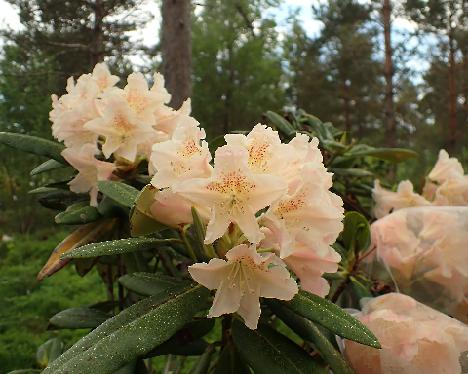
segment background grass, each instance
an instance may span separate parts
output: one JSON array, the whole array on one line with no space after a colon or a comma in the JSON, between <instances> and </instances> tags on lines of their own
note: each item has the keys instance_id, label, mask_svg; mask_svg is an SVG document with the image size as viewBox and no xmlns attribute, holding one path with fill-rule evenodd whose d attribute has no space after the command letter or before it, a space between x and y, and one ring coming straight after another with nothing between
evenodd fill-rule
<instances>
[{"instance_id":1,"label":"background grass","mask_svg":"<svg viewBox=\"0 0 468 374\"><path fill-rule=\"evenodd\" d=\"M95 270L83 278L76 274L73 266L66 267L50 278L46 279L39 284L36 280L36 275L48 258L50 253L66 234L66 232L50 234L43 232L33 236L23 235L16 235L11 242L0 242L0 373L6 373L12 370L17 369L36 367L36 360L35 356L37 348L48 339L59 336L68 347L89 330L47 330L48 319L60 311L67 308L90 304L105 300L106 296L104 287Z\"/></svg>"}]
</instances>

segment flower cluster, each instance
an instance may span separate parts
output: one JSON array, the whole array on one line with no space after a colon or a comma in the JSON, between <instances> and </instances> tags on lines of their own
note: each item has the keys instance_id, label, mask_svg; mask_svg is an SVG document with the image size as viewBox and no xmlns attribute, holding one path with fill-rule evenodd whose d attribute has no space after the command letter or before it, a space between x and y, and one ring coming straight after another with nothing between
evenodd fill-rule
<instances>
[{"instance_id":1,"label":"flower cluster","mask_svg":"<svg viewBox=\"0 0 468 374\"><path fill-rule=\"evenodd\" d=\"M421 195L413 191L413 186L411 182L407 180L400 182L396 192L389 191L380 186L379 181L375 181L373 192L373 197L375 201L374 214L376 218L381 218L393 211L403 208L415 206L435 205L442 206L464 206L468 205L468 175L464 175L464 171L460 162L455 158L450 158L448 154L445 150L440 150L438 161L428 175Z\"/></svg>"},{"instance_id":2,"label":"flower cluster","mask_svg":"<svg viewBox=\"0 0 468 374\"><path fill-rule=\"evenodd\" d=\"M287 144L282 143L277 132L258 123L248 135L232 134L225 135L226 145L216 149L213 168L210 164L211 157L206 144L203 140L205 134L188 123L186 128L180 126L180 133L175 133L171 140L153 145L155 174L152 180L153 185L162 190L156 194L155 201L151 209L155 218L164 223L176 226L191 222L190 208L195 206L207 224L205 244L210 245L215 242L219 258L211 259L209 263L201 263L190 266L189 271L194 280L217 292L209 316L237 312L243 317L247 326L255 329L260 315L259 297L289 300L297 293L298 288L286 267L293 271L300 280L301 287L322 296L328 293L329 285L321 276L326 272L336 272L340 256L330 247L342 229L343 208L341 198L329 191L332 184L332 174L327 172L318 145L318 140L299 134Z\"/></svg>"},{"instance_id":3,"label":"flower cluster","mask_svg":"<svg viewBox=\"0 0 468 374\"><path fill-rule=\"evenodd\" d=\"M79 173L70 183L70 190L80 193L89 192L92 206L97 204L97 181L113 178L113 171L133 167L144 159L149 160L152 156L152 145L171 138L180 123L194 122L193 118L189 117L190 105L188 100L177 112L167 105L171 97L165 89L163 77L156 72L153 85L150 89L142 73L133 73L128 76L127 83L123 89L116 87L119 78L111 74L104 62L96 65L92 73L81 75L75 83L73 78L68 79L66 93L60 97L52 96L53 109L50 113L53 134L56 139L63 141L66 147L62 155Z\"/></svg>"},{"instance_id":4,"label":"flower cluster","mask_svg":"<svg viewBox=\"0 0 468 374\"><path fill-rule=\"evenodd\" d=\"M379 374L386 373L419 374L462 373L461 363L466 365L467 357L463 357L462 353L468 350L468 327L462 323L430 308L405 295L394 293L372 299L365 305L362 312L357 316L377 337L383 349L378 350L350 341L344 341L344 354L357 374Z\"/></svg>"}]
</instances>

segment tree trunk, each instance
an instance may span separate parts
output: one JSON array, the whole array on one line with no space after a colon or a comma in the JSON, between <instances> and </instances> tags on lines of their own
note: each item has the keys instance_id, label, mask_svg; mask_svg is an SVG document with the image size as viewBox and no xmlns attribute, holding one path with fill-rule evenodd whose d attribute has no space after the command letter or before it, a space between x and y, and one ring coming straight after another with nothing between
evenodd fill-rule
<instances>
[{"instance_id":1,"label":"tree trunk","mask_svg":"<svg viewBox=\"0 0 468 374\"><path fill-rule=\"evenodd\" d=\"M172 95L172 98L169 105L175 108L179 108L183 101L191 96L191 51L192 47L191 34L191 0L162 0L162 34L161 39L162 47L163 69L166 87Z\"/></svg>"},{"instance_id":2,"label":"tree trunk","mask_svg":"<svg viewBox=\"0 0 468 374\"><path fill-rule=\"evenodd\" d=\"M104 60L103 35L103 19L105 15L104 12L104 6L102 0L96 0L93 5L94 11L94 26L93 39L91 43L91 50L90 63L92 68L98 63Z\"/></svg>"},{"instance_id":3,"label":"tree trunk","mask_svg":"<svg viewBox=\"0 0 468 374\"><path fill-rule=\"evenodd\" d=\"M452 7L450 7L450 14L448 24L449 29L448 30L449 61L448 70L449 98L449 125L447 143L447 147L449 151L453 151L456 142L457 132L457 107L456 109L457 91L455 77L456 64L455 59L454 30L452 26L452 18L453 16Z\"/></svg>"},{"instance_id":4,"label":"tree trunk","mask_svg":"<svg viewBox=\"0 0 468 374\"><path fill-rule=\"evenodd\" d=\"M382 16L384 31L385 56L384 67L384 73L386 85L385 88L385 109L384 111L386 123L386 137L385 142L388 147L395 147L397 142L396 126L396 122L394 108L394 92L393 77L394 73L393 60L393 52L391 42L391 17L392 9L390 0L383 0Z\"/></svg>"}]
</instances>

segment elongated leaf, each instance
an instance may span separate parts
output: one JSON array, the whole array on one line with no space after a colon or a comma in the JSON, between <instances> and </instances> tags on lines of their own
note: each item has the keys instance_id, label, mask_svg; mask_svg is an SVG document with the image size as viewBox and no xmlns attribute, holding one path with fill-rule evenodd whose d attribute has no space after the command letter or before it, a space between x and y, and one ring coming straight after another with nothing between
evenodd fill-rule
<instances>
[{"instance_id":1,"label":"elongated leaf","mask_svg":"<svg viewBox=\"0 0 468 374\"><path fill-rule=\"evenodd\" d=\"M53 251L47 262L38 274L36 279L40 281L58 271L70 261L69 259L61 259L61 256L78 247L99 240L102 236L107 235L112 229L116 222L116 220L105 220L85 225L82 226L65 238Z\"/></svg>"},{"instance_id":2,"label":"elongated leaf","mask_svg":"<svg viewBox=\"0 0 468 374\"><path fill-rule=\"evenodd\" d=\"M302 290L290 301L282 303L292 310L303 317L308 319L321 325L337 335L375 348L381 348L377 339L369 329L359 321L331 302L318 296Z\"/></svg>"},{"instance_id":3,"label":"elongated leaf","mask_svg":"<svg viewBox=\"0 0 468 374\"><path fill-rule=\"evenodd\" d=\"M139 191L135 188L127 184L121 182L109 181L99 181L98 184L99 191L112 199L123 206L131 208L135 204Z\"/></svg>"},{"instance_id":4,"label":"elongated leaf","mask_svg":"<svg viewBox=\"0 0 468 374\"><path fill-rule=\"evenodd\" d=\"M93 309L89 307L78 307L74 308L70 308L62 311L53 316L49 321L52 326L57 328L70 329L95 328L109 318L108 314L96 309Z\"/></svg>"},{"instance_id":5,"label":"elongated leaf","mask_svg":"<svg viewBox=\"0 0 468 374\"><path fill-rule=\"evenodd\" d=\"M108 320L79 341L71 348L49 366L43 373L65 374L94 373L104 374L112 373L126 364L144 355L168 339L197 313L207 307L209 292L206 288L198 285L194 287L179 289L177 291L164 293L143 300L125 310L115 317Z\"/></svg>"},{"instance_id":6,"label":"elongated leaf","mask_svg":"<svg viewBox=\"0 0 468 374\"><path fill-rule=\"evenodd\" d=\"M359 168L332 168L329 170L335 174L344 176L361 177L366 177L371 176L374 174L373 173L365 169Z\"/></svg>"},{"instance_id":7,"label":"elongated leaf","mask_svg":"<svg viewBox=\"0 0 468 374\"><path fill-rule=\"evenodd\" d=\"M159 192L153 185L147 185L142 190L138 196L135 205L130 214L131 235L134 237L149 235L168 228L164 225L155 220L151 215L150 208L155 199L155 194Z\"/></svg>"},{"instance_id":8,"label":"elongated leaf","mask_svg":"<svg viewBox=\"0 0 468 374\"><path fill-rule=\"evenodd\" d=\"M212 244L204 244L206 233L205 225L203 224L200 216L197 211L195 207L191 208L192 213L193 225L195 233L195 238L197 242L198 250L197 252L201 253L202 259L206 260L207 258L206 254L212 257L216 257L214 248Z\"/></svg>"},{"instance_id":9,"label":"elongated leaf","mask_svg":"<svg viewBox=\"0 0 468 374\"><path fill-rule=\"evenodd\" d=\"M306 341L312 342L322 357L330 366L334 374L352 374L353 371L344 359L327 338L314 323L298 315L286 307L285 307L279 303L272 303L271 306L274 313L286 323L289 327Z\"/></svg>"},{"instance_id":10,"label":"elongated leaf","mask_svg":"<svg viewBox=\"0 0 468 374\"><path fill-rule=\"evenodd\" d=\"M235 346L230 342L224 346L221 352L215 366L214 370L214 374L250 374L251 372L246 363L242 359L239 354Z\"/></svg>"},{"instance_id":11,"label":"elongated leaf","mask_svg":"<svg viewBox=\"0 0 468 374\"><path fill-rule=\"evenodd\" d=\"M125 287L130 290L142 295L149 296L157 294L178 284L181 282L173 277L165 276L163 274L145 273L141 272L139 273L127 274L119 278L119 282Z\"/></svg>"},{"instance_id":12,"label":"elongated leaf","mask_svg":"<svg viewBox=\"0 0 468 374\"><path fill-rule=\"evenodd\" d=\"M146 250L156 248L161 245L168 244L175 242L181 242L177 239L167 239L145 238L130 238L128 239L123 239L89 244L74 249L63 256L65 258L89 258L101 256L107 256L127 253Z\"/></svg>"},{"instance_id":13,"label":"elongated leaf","mask_svg":"<svg viewBox=\"0 0 468 374\"><path fill-rule=\"evenodd\" d=\"M294 136L296 132L292 125L285 119L283 117L276 113L272 111L268 111L264 114L268 119L279 131L285 135L290 138Z\"/></svg>"},{"instance_id":14,"label":"elongated leaf","mask_svg":"<svg viewBox=\"0 0 468 374\"><path fill-rule=\"evenodd\" d=\"M15 133L0 132L0 143L25 152L47 157L55 160L67 166L67 163L61 155L61 153L64 148L62 144L45 139L33 136Z\"/></svg>"},{"instance_id":15,"label":"elongated leaf","mask_svg":"<svg viewBox=\"0 0 468 374\"><path fill-rule=\"evenodd\" d=\"M371 237L369 224L366 218L361 214L355 211L345 213L344 224L344 229L340 236L342 243L345 249L351 250L356 253L360 251L366 250L369 248Z\"/></svg>"},{"instance_id":16,"label":"elongated leaf","mask_svg":"<svg viewBox=\"0 0 468 374\"><path fill-rule=\"evenodd\" d=\"M57 224L68 224L72 225L79 224L83 224L87 223L94 222L100 218L100 215L96 207L91 206L86 202L82 202L71 205L65 211L60 213L55 216L55 220Z\"/></svg>"},{"instance_id":17,"label":"elongated leaf","mask_svg":"<svg viewBox=\"0 0 468 374\"><path fill-rule=\"evenodd\" d=\"M327 369L321 366L312 359L305 351L283 335L279 333L267 326L261 326L256 330L251 330L237 319L233 321L232 331L233 341L241 356L257 374L292 373L290 374L309 373L327 373Z\"/></svg>"},{"instance_id":18,"label":"elongated leaf","mask_svg":"<svg viewBox=\"0 0 468 374\"><path fill-rule=\"evenodd\" d=\"M53 159L49 159L51 160L46 161L38 166L31 170L30 174L31 176L39 174L45 172L62 168L67 168L67 166L62 163L57 161Z\"/></svg>"},{"instance_id":19,"label":"elongated leaf","mask_svg":"<svg viewBox=\"0 0 468 374\"><path fill-rule=\"evenodd\" d=\"M52 338L43 344L37 349L36 356L36 360L39 366L43 368L45 367L59 357L62 352L63 348L63 342L58 338Z\"/></svg>"},{"instance_id":20,"label":"elongated leaf","mask_svg":"<svg viewBox=\"0 0 468 374\"><path fill-rule=\"evenodd\" d=\"M195 365L190 372L190 374L204 374L208 373L208 372L213 354L215 350L215 346L210 344L205 350L205 351L200 357L198 361Z\"/></svg>"},{"instance_id":21,"label":"elongated leaf","mask_svg":"<svg viewBox=\"0 0 468 374\"><path fill-rule=\"evenodd\" d=\"M417 158L418 154L412 150L400 148L375 148L361 145L360 147L356 146L347 155L358 156L369 156L393 162L398 163L406 160L410 158Z\"/></svg>"}]
</instances>

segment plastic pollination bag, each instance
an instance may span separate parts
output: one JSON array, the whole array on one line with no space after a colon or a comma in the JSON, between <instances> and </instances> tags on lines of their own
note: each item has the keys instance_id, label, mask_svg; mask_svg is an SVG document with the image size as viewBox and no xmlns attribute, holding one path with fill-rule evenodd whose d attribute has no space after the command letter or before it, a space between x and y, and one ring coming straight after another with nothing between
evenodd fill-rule
<instances>
[{"instance_id":1,"label":"plastic pollination bag","mask_svg":"<svg viewBox=\"0 0 468 374\"><path fill-rule=\"evenodd\" d=\"M396 290L408 295L425 304L459 319L464 322L468 321L468 207L454 206L426 206L400 209L374 222L371 227L372 236L371 255L367 257L369 270L376 279L386 279L395 284Z\"/></svg>"},{"instance_id":2,"label":"plastic pollination bag","mask_svg":"<svg viewBox=\"0 0 468 374\"><path fill-rule=\"evenodd\" d=\"M339 340L340 347L356 374L455 374L468 372L468 327L461 322L420 303L408 296L396 293L390 293L376 298L365 299L362 311L354 315L374 333L380 342L382 349L376 349L346 340Z\"/></svg>"}]
</instances>

